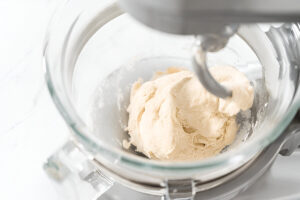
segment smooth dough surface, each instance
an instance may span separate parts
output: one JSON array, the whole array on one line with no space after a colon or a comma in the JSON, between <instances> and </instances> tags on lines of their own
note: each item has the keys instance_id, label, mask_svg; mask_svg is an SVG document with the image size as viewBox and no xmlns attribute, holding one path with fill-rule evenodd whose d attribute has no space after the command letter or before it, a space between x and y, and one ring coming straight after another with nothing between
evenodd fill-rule
<instances>
[{"instance_id":1,"label":"smooth dough surface","mask_svg":"<svg viewBox=\"0 0 300 200\"><path fill-rule=\"evenodd\" d=\"M207 92L192 72L177 68L170 68L165 72L157 72L153 79L143 83L141 79L134 83L131 90L130 103L128 108L129 118L127 130L130 136L130 141L123 141L123 146L128 149L130 145L136 146L136 151L141 152L151 159L172 161L187 160L197 160L213 156L217 154L226 146L232 143L238 130L238 126L236 122L236 114L241 110L247 110L252 106L254 95L254 90L246 76L235 68L228 66L217 66L209 69L215 79L224 86L231 89L233 94L231 98L223 99L217 97Z\"/></svg>"}]
</instances>

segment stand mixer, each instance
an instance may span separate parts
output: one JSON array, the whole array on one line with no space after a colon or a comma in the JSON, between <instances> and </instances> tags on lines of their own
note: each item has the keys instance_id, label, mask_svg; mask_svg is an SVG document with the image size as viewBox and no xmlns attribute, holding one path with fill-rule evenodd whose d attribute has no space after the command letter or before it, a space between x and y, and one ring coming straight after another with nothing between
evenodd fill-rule
<instances>
[{"instance_id":1,"label":"stand mixer","mask_svg":"<svg viewBox=\"0 0 300 200\"><path fill-rule=\"evenodd\" d=\"M299 24L285 24L278 28L272 28L266 33L254 25L244 24L258 22L286 22L299 21L300 9L295 0L281 6L281 1L217 1L177 0L155 1L120 0L121 7L139 21L154 29L173 34L166 34L150 30L136 23L118 7L114 1L74 0L63 3L53 18L45 41L44 62L48 87L55 104L70 128L72 137L63 147L50 157L44 167L46 171L61 186L71 182L72 187L68 186L68 199L231 199L251 185L268 170L278 154L289 155L300 145L300 125L296 114L300 106L299 78L300 34ZM248 73L257 92L254 105L251 111L251 134L237 133L242 137L241 144L237 143L216 157L200 161L175 163L152 161L124 150L120 144L126 135L121 124L126 124L126 108L128 104L129 86L138 78L149 79L155 71L165 69L170 66L183 65L196 72L201 82L208 91L222 98L231 96L231 91L218 84L209 73L208 66L211 60L209 56L224 52L225 54L215 55L221 60L228 56L242 61L250 56L255 62L245 62L247 67L256 66L254 74ZM87 112L92 98L94 103L93 112ZM268 94L268 99L261 98L260 89ZM186 46L194 47L193 51ZM237 47L240 53L234 52ZM93 96L96 90L98 97Z\"/></svg>"},{"instance_id":2,"label":"stand mixer","mask_svg":"<svg viewBox=\"0 0 300 200\"><path fill-rule=\"evenodd\" d=\"M232 92L223 87L214 80L207 67L206 62L206 53L218 51L225 47L228 41L238 30L239 24L244 23L285 22L292 22L299 21L300 9L297 1L290 1L284 5L281 0L256 1L246 1L232 0L224 2L219 0L207 1L191 0L187 1L183 0L155 1L120 0L120 3L124 10L133 16L137 20L150 27L157 30L174 34L185 34L197 36L195 45L194 66L195 71L204 87L213 94L222 98L230 97Z\"/></svg>"}]
</instances>

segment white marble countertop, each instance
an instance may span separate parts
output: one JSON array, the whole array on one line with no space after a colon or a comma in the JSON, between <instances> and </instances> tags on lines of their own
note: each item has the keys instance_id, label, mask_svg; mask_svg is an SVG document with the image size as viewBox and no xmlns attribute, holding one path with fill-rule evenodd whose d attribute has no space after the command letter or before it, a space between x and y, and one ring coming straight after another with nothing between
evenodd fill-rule
<instances>
[{"instance_id":1,"label":"white marble countertop","mask_svg":"<svg viewBox=\"0 0 300 200\"><path fill-rule=\"evenodd\" d=\"M44 80L40 54L43 39L48 22L52 12L57 4L58 0L12 0L8 1L0 1L0 45L0 129L0 200L15 200L19 199L32 200L46 200L61 199L52 183L43 170L42 166L48 156L64 143L68 135L68 129L55 107L48 93ZM300 152L296 152L292 157L287 158L279 157L272 168L267 178L259 182L238 199L253 199L253 195L263 188L269 190L270 196L258 195L256 199L295 199L300 197L300 191L298 190L300 183ZM282 184L290 186L288 190L283 191L281 187Z\"/></svg>"},{"instance_id":2,"label":"white marble countertop","mask_svg":"<svg viewBox=\"0 0 300 200\"><path fill-rule=\"evenodd\" d=\"M57 4L57 0L12 0L8 1L0 1L0 24L1 28L0 35L0 102L0 170L0 199L6 200L19 199L33 200L48 199L60 199L50 181L42 169L42 165L48 156L65 141L68 133L68 129L53 104L47 90L44 80L43 71L40 54L43 39L47 25L52 12Z\"/></svg>"}]
</instances>

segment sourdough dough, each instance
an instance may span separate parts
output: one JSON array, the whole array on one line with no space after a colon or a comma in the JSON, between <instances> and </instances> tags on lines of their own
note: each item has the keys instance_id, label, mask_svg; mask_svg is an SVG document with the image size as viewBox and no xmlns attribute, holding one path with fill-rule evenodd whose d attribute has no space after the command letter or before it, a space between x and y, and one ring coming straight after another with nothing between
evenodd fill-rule
<instances>
[{"instance_id":1,"label":"sourdough dough","mask_svg":"<svg viewBox=\"0 0 300 200\"><path fill-rule=\"evenodd\" d=\"M144 82L143 84L141 79L134 83L131 90L130 103L128 108L129 118L127 129L131 140L123 142L123 146L128 149L130 145L136 146L136 151L141 152L151 159L172 161L183 160L196 160L206 158L217 154L226 146L232 143L238 130L238 126L236 122L236 114L241 110L247 110L252 106L254 95L253 87L245 76L235 68L227 66L210 67L210 71L215 79L223 85L232 90L232 97L225 99L219 98L207 92L192 72L186 70L175 68L170 68L165 72L158 72L151 81Z\"/></svg>"}]
</instances>

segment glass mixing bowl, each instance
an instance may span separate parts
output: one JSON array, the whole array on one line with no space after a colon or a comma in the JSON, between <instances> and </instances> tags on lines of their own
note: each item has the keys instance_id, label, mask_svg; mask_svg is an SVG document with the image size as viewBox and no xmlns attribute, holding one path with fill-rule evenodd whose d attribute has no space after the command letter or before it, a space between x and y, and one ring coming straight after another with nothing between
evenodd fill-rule
<instances>
[{"instance_id":1,"label":"glass mixing bowl","mask_svg":"<svg viewBox=\"0 0 300 200\"><path fill-rule=\"evenodd\" d=\"M114 1L84 0L71 0L61 4L51 21L45 42L44 59L48 87L54 102L70 129L74 140L93 160L106 169L108 176L113 176L115 180L128 184L127 180L134 184L128 186L142 192L161 195L166 191L160 189L168 180L177 179L190 179L204 182L215 179L237 169L253 160L262 150L280 135L293 118L299 108L300 102L296 94L298 83L299 38L300 33L298 24L288 24L278 28L268 27L266 33L257 25L244 25L240 27L238 34L231 39L224 50L208 56L208 65L225 64L234 66L246 74L255 88L256 95L253 108L239 117L241 128L234 143L217 156L198 161L180 162L166 162L151 160L126 150L122 146L122 141L129 136L124 130L128 117L126 111L129 101L129 92L131 84L139 78L150 80L155 71L166 69L171 66L177 66L191 68L191 49L194 43L194 37L171 35L152 30L136 22L129 16L121 11ZM148 187L138 187L139 183L147 183Z\"/></svg>"}]
</instances>

